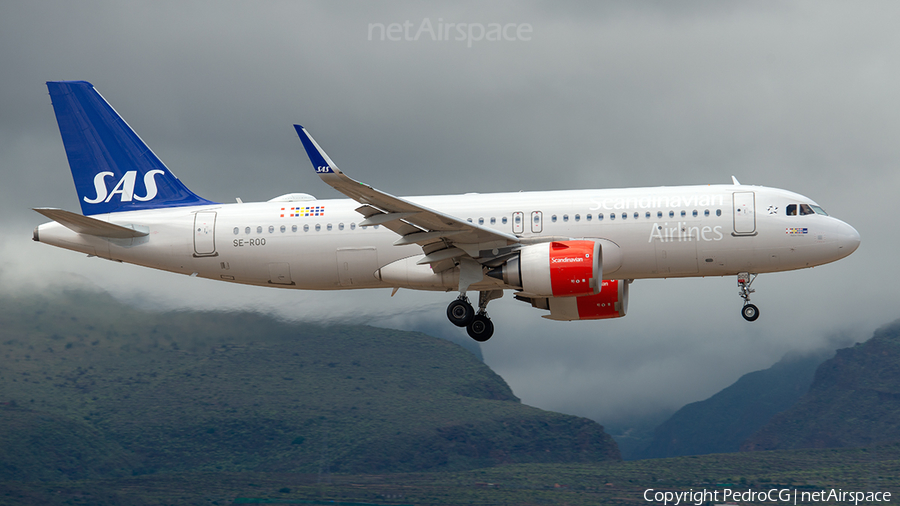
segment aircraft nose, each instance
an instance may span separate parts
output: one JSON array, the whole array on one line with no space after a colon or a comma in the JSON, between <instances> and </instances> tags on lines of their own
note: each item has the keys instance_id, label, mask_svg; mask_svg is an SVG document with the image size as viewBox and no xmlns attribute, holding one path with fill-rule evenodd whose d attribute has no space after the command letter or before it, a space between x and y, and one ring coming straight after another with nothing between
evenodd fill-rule
<instances>
[{"instance_id":1,"label":"aircraft nose","mask_svg":"<svg viewBox=\"0 0 900 506\"><path fill-rule=\"evenodd\" d=\"M841 222L839 237L839 248L844 255L849 255L855 251L860 246L860 236L857 230L847 223Z\"/></svg>"}]
</instances>

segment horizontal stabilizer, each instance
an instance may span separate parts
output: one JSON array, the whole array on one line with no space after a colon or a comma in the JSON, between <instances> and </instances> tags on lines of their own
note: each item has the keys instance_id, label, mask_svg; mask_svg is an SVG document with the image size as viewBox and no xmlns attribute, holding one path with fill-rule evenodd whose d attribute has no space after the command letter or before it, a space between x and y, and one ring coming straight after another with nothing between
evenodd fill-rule
<instances>
[{"instance_id":1,"label":"horizontal stabilizer","mask_svg":"<svg viewBox=\"0 0 900 506\"><path fill-rule=\"evenodd\" d=\"M149 231L138 230L133 226L123 226L110 223L94 218L84 216L60 209L52 208L34 208L35 211L78 233L100 237L121 239L147 236Z\"/></svg>"}]
</instances>

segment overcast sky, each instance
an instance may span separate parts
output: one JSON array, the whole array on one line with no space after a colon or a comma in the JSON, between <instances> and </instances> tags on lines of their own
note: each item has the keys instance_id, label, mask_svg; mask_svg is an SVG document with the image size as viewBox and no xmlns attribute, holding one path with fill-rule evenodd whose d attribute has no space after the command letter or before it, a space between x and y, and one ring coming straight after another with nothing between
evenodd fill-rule
<instances>
[{"instance_id":1,"label":"overcast sky","mask_svg":"<svg viewBox=\"0 0 900 506\"><path fill-rule=\"evenodd\" d=\"M900 183L900 5L896 2L622 2L544 3L480 2L441 6L420 2L28 2L0 2L0 256L0 274L6 290L57 289L72 272L130 301L162 307L253 308L293 318L339 318L446 334L465 333L447 323L444 310L452 294L381 291L314 293L228 285L94 259L31 241L31 229L46 220L29 209L41 206L80 210L45 84L45 80L91 81L163 160L195 193L217 202L265 200L292 190L330 199L339 196L316 177L291 124L304 124L344 172L396 195L728 183L733 174L743 183L785 188L808 196L861 232L860 250L837 263L798 272L762 275L754 285L761 318L751 325L741 319L735 278L641 281L633 283L628 316L620 320L561 323L540 319L542 313L507 296L489 306L498 331L482 348L485 359L527 404L613 422L707 398L747 372L769 366L788 350L811 350L846 338L864 340L876 327L900 316L894 275L899 241L894 207ZM417 40L381 40L378 26L408 23L413 38L420 27L453 23L449 40L434 40L426 29ZM478 40L478 25L512 25L502 41ZM462 23L467 37L456 41Z\"/></svg>"}]
</instances>

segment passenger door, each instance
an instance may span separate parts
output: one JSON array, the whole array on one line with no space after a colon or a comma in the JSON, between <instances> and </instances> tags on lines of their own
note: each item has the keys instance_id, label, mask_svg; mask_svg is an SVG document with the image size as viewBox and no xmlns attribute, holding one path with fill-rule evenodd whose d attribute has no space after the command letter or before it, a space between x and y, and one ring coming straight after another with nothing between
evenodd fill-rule
<instances>
[{"instance_id":1,"label":"passenger door","mask_svg":"<svg viewBox=\"0 0 900 506\"><path fill-rule=\"evenodd\" d=\"M735 192L733 195L733 213L734 235L755 235L756 231L755 206L755 192Z\"/></svg>"}]
</instances>

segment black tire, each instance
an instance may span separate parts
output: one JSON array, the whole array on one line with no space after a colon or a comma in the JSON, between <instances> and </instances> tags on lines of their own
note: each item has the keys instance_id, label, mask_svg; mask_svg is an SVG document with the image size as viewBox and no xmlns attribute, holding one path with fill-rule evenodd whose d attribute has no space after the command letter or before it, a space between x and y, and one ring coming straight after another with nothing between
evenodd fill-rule
<instances>
[{"instance_id":1,"label":"black tire","mask_svg":"<svg viewBox=\"0 0 900 506\"><path fill-rule=\"evenodd\" d=\"M447 316L451 323L459 327L465 327L470 323L475 315L475 312L472 306L466 301L459 299L453 301L448 305L447 312Z\"/></svg>"},{"instance_id":2,"label":"black tire","mask_svg":"<svg viewBox=\"0 0 900 506\"><path fill-rule=\"evenodd\" d=\"M744 319L749 322L752 322L758 319L760 313L758 307L752 304L747 304L742 307L741 313Z\"/></svg>"},{"instance_id":3,"label":"black tire","mask_svg":"<svg viewBox=\"0 0 900 506\"><path fill-rule=\"evenodd\" d=\"M492 321L486 315L475 315L467 327L467 332L470 337L476 341L481 342L485 342L491 338L494 331L494 327Z\"/></svg>"}]
</instances>

